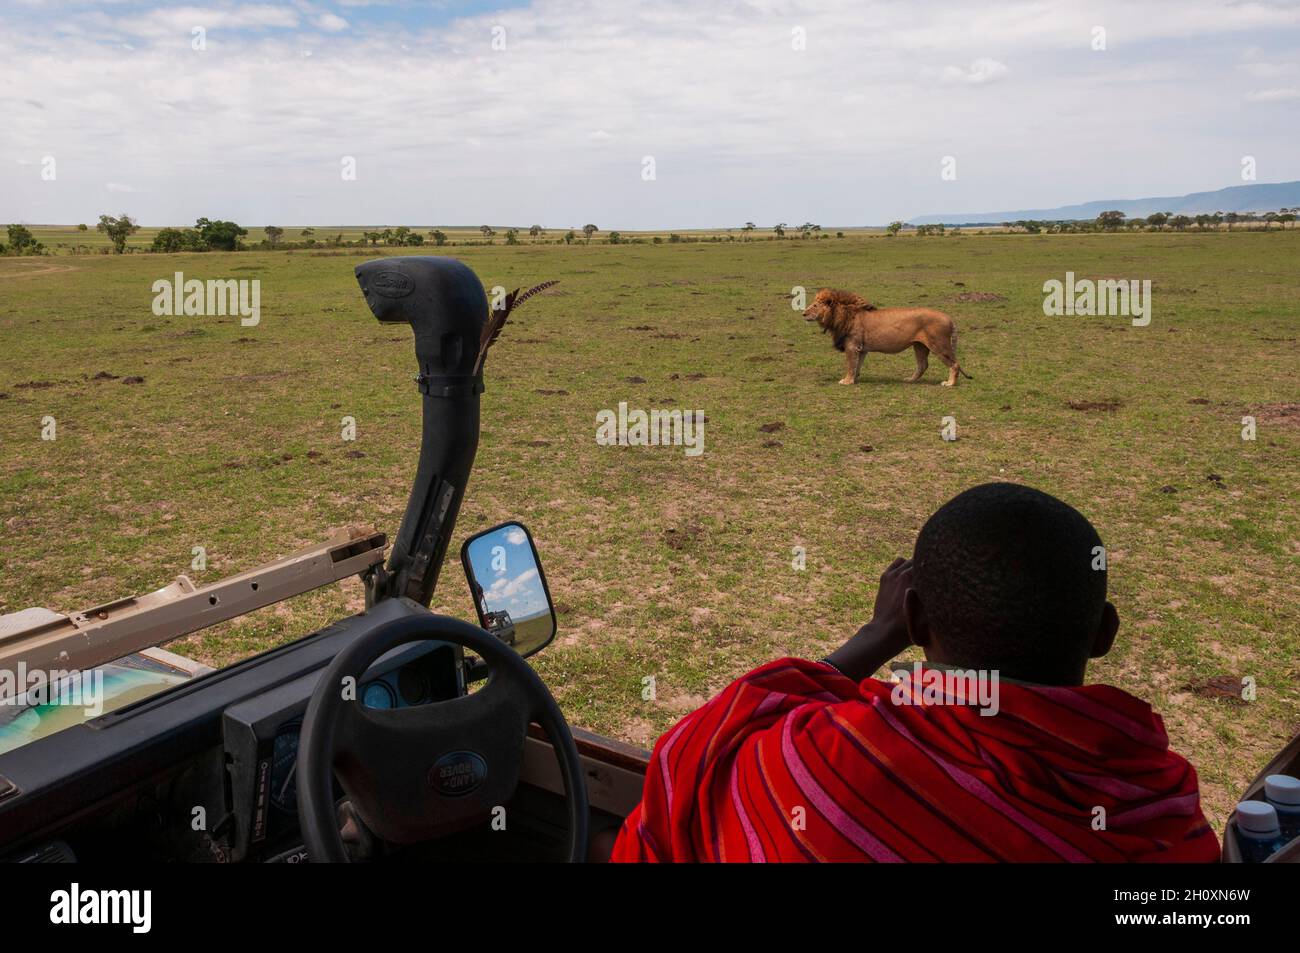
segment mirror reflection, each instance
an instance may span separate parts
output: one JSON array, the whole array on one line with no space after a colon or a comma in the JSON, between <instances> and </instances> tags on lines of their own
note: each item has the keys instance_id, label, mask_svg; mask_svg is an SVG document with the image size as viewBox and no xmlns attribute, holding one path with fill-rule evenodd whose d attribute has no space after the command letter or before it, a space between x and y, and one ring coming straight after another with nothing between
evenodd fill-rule
<instances>
[{"instance_id":1,"label":"mirror reflection","mask_svg":"<svg viewBox=\"0 0 1300 953\"><path fill-rule=\"evenodd\" d=\"M555 618L533 543L525 527L518 523L508 523L471 538L464 546L462 557L483 628L526 657L543 648L555 634Z\"/></svg>"}]
</instances>

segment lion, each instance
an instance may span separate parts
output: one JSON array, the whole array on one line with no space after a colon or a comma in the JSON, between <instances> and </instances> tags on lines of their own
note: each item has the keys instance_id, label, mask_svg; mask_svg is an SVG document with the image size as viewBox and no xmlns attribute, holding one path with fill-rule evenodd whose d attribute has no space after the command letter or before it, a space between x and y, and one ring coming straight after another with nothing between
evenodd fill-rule
<instances>
[{"instance_id":1,"label":"lion","mask_svg":"<svg viewBox=\"0 0 1300 953\"><path fill-rule=\"evenodd\" d=\"M839 384L856 384L864 355L870 351L891 354L899 353L911 345L915 354L916 370L905 382L917 383L927 369L929 353L934 351L949 369L949 376L942 386L956 386L959 375L974 379L960 366L956 356L957 335L953 320L945 313L930 308L879 308L853 293L824 287L817 294L812 303L803 313L806 321L816 321L826 333L832 333L835 347L846 354L846 373Z\"/></svg>"}]
</instances>

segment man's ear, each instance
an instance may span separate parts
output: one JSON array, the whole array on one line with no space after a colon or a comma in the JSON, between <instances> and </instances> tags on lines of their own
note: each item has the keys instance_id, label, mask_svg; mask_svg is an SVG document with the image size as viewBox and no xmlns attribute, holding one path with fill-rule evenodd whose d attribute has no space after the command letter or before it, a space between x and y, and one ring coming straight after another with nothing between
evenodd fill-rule
<instances>
[{"instance_id":1,"label":"man's ear","mask_svg":"<svg viewBox=\"0 0 1300 953\"><path fill-rule=\"evenodd\" d=\"M1090 658L1099 658L1105 656L1113 646L1119 626L1119 620L1117 611L1112 603L1107 601L1104 607L1102 617L1090 651Z\"/></svg>"},{"instance_id":2,"label":"man's ear","mask_svg":"<svg viewBox=\"0 0 1300 953\"><path fill-rule=\"evenodd\" d=\"M904 614L907 631L912 644L924 648L931 644L931 635L924 609L916 589L909 588L904 594Z\"/></svg>"}]
</instances>

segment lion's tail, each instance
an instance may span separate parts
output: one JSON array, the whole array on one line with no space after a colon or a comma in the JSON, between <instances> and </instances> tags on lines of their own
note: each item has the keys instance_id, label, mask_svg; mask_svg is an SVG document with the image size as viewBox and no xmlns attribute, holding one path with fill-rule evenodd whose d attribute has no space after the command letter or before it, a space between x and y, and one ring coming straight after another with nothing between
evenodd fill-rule
<instances>
[{"instance_id":1,"label":"lion's tail","mask_svg":"<svg viewBox=\"0 0 1300 953\"><path fill-rule=\"evenodd\" d=\"M953 350L954 360L956 357L956 351L958 340L958 334L954 323L951 331L950 338ZM968 380L973 380L973 377L964 370L958 361L957 366L958 371Z\"/></svg>"}]
</instances>

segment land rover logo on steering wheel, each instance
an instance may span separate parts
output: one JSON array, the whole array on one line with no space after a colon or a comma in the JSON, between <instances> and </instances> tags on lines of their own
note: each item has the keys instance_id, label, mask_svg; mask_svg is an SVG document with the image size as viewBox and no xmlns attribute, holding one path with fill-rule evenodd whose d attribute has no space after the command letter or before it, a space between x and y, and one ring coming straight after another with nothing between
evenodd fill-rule
<instances>
[{"instance_id":1,"label":"land rover logo on steering wheel","mask_svg":"<svg viewBox=\"0 0 1300 953\"><path fill-rule=\"evenodd\" d=\"M485 779L487 772L487 762L477 753L470 751L457 751L441 756L429 770L428 779L431 787L440 794L447 797L457 797L467 795L480 787Z\"/></svg>"},{"instance_id":2,"label":"land rover logo on steering wheel","mask_svg":"<svg viewBox=\"0 0 1300 953\"><path fill-rule=\"evenodd\" d=\"M410 277L398 271L388 270L377 273L370 281L370 286L375 293L388 298L399 298L409 295L414 289L414 282Z\"/></svg>"}]
</instances>

